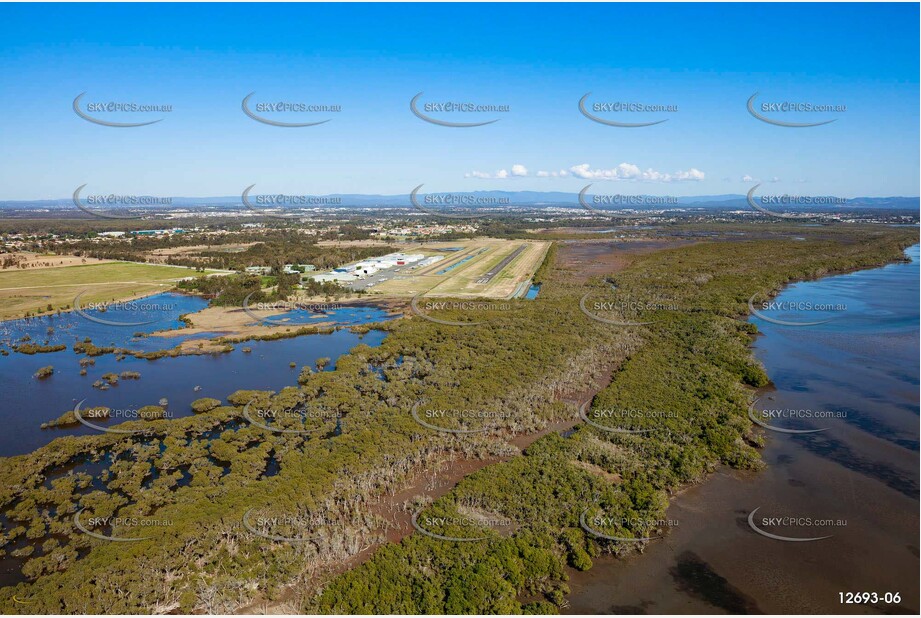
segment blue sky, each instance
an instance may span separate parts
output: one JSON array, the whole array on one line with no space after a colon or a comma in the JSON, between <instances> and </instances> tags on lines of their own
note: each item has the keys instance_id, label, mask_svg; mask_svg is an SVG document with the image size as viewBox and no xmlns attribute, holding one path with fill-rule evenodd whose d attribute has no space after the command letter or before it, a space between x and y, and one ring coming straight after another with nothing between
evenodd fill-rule
<instances>
[{"instance_id":1,"label":"blue sky","mask_svg":"<svg viewBox=\"0 0 921 618\"><path fill-rule=\"evenodd\" d=\"M431 191L490 190L576 191L593 181L609 192L678 195L744 193L757 181L768 183L759 193L855 196L919 195L919 8L917 4L572 4L184 5L2 4L0 12L5 34L0 42L0 105L0 199L64 198L85 182L91 192L172 196L235 195L253 183L259 192L295 194L356 193L406 193L421 182ZM459 123L500 117L499 123L473 128L449 128L426 123L410 113L409 100L422 90L424 102L459 101L509 106L508 113L430 115ZM86 101L172 105L171 113L95 115L123 122L163 118L163 122L139 128L111 128L90 123L74 114L71 102L83 91ZM254 102L282 101L342 106L341 113L263 114L284 121L333 120L316 127L278 128L254 121L241 112L241 99L255 90ZM786 101L846 105L845 113L764 114L794 123L838 118L821 127L787 129L762 122L749 115L745 101L759 91L759 103ZM581 116L577 101L590 91L590 102L631 102L678 106L676 113L597 114L624 123L669 118L664 124L640 128L608 127Z\"/></svg>"}]
</instances>

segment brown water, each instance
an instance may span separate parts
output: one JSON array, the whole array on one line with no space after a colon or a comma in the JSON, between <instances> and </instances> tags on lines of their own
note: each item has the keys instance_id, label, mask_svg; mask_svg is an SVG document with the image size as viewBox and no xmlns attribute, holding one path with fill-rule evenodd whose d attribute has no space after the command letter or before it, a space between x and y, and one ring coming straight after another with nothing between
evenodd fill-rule
<instances>
[{"instance_id":1,"label":"brown water","mask_svg":"<svg viewBox=\"0 0 921 618\"><path fill-rule=\"evenodd\" d=\"M667 517L678 522L663 540L651 543L644 552L621 560L600 557L589 572L572 574L568 613L919 613L918 285L918 246L908 250L913 262L792 286L779 299L845 303L849 313L833 324L815 328L785 327L762 321L757 324L764 334L754 348L777 388L764 394L757 408L843 411L843 418L769 421L774 426L801 429L827 428L825 432L796 435L767 431L768 444L761 454L768 467L758 474L721 470L704 483L674 497ZM767 532L788 537L831 537L811 542L789 542L763 537L749 527L748 514L760 507L754 522ZM772 525L761 518L782 516L834 520L826 525ZM877 592L881 598L874 604L841 604L841 592ZM885 592L900 593L900 603L883 601Z\"/></svg>"}]
</instances>

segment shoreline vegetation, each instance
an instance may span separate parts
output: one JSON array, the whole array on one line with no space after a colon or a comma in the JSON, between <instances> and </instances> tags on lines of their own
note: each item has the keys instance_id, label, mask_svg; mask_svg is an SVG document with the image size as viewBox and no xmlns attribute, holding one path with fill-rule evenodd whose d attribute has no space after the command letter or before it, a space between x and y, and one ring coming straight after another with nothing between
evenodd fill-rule
<instances>
[{"instance_id":1,"label":"shoreline vegetation","mask_svg":"<svg viewBox=\"0 0 921 618\"><path fill-rule=\"evenodd\" d=\"M771 382L748 348L758 331L752 324L740 321L748 312L730 309L729 292L742 283L736 275L715 276L713 267L724 266L728 272L740 270L730 255L715 255L718 260L690 279L708 288L721 278L718 289L700 297L704 306L674 320L681 322L697 311L696 319L648 341L594 398L591 409L667 410L687 404L699 408L710 398L736 409L728 416L712 400L706 405L708 414L697 416L697 422L718 418L717 425L703 428L709 452L686 448L695 442L685 418L655 422L657 430L679 433L680 457L674 458L676 445L649 439L656 435L607 434L584 424L565 437L553 434L510 463L489 466L464 479L431 509L447 521L459 521L464 508L474 504L527 523L544 533L523 543L492 533L489 542L472 549L418 535L378 552L370 562L331 580L317 597L307 600L302 610L324 613L469 613L557 613L565 603L567 567L579 571L591 568L591 559L605 552L617 557L642 549L649 541L626 543L595 539L580 528L575 513L601 512L601 521L637 522L635 530L615 529L602 531L623 539L666 536L668 498L702 481L721 464L736 469L759 470L763 465L753 447L763 447L763 435L738 414L756 392ZM822 266L799 268L789 275L758 273L749 285L768 286L766 294L775 295L787 284L881 266L906 259L901 252L918 239L908 238L866 256L828 256ZM680 283L683 274L692 275L705 263L696 256L701 244L689 250L670 250L634 260L627 272L615 277L618 287L641 292L635 281L673 274ZM607 487L586 486L577 471L587 470L611 482ZM552 563L542 570L533 568L535 548L557 548L544 557ZM727 318L736 322L737 333L728 332L718 322ZM679 359L698 372L675 371L674 359ZM441 579L434 581L426 567L438 564ZM464 599L440 595L440 590L464 592ZM471 602L469 589L490 595ZM677 382L670 389L657 382L663 378ZM722 387L735 392L736 397L719 396ZM727 425L735 430L719 436L719 429ZM682 287L662 278L663 287ZM549 497L535 507L535 496ZM735 305L747 295L735 294ZM633 451L637 458L625 457L625 451ZM430 606L427 595L438 595ZM634 425L652 430L650 423ZM784 265L797 261L786 256ZM620 490L611 495L611 484Z\"/></svg>"},{"instance_id":2,"label":"shoreline vegetation","mask_svg":"<svg viewBox=\"0 0 921 618\"><path fill-rule=\"evenodd\" d=\"M184 341L175 347L152 351L133 350L125 346L98 346L86 339L73 345L74 352L91 357L113 354L151 360L189 355L222 354L234 351L231 344L249 341L269 341L313 334L328 334L345 327L360 333L379 327L381 323L370 324L365 329L338 325L325 311L315 310L316 323L310 325L260 322L260 318L266 318L283 313L285 309L244 309L238 305L210 305L196 312L179 316L181 327L136 334L136 336L167 339L204 333L220 333L214 337ZM370 300L359 297L333 301L328 298L311 301L301 300L284 302L320 307L334 303L338 307L371 307L385 309L392 318L405 314L400 303L392 299ZM65 344L49 345L38 344L25 337L11 344L12 352L30 355L58 352L68 349ZM147 297L170 293L207 298L214 295L196 289L179 286L169 290L159 290L143 295ZM30 318L15 318L10 321L46 317L37 315ZM66 313L75 309L59 309L56 313Z\"/></svg>"},{"instance_id":3,"label":"shoreline vegetation","mask_svg":"<svg viewBox=\"0 0 921 618\"><path fill-rule=\"evenodd\" d=\"M1 552L20 561L24 581L0 589L0 608L10 613L232 612L255 603L280 604L305 613L556 613L565 604L567 567L586 570L602 552L620 555L642 548L646 541L625 543L597 539L580 527L580 515L604 521L602 533L632 539L660 536L670 494L704 479L718 465L757 470L761 440L746 415L753 390L769 382L748 348L758 329L744 320L752 294L769 294L792 282L899 260L905 247L917 243L916 229L800 229L803 240L704 242L632 256L626 269L581 283L578 260L567 260L567 246L555 244L534 277L543 283L538 300L516 302L513 311L483 310L473 316L480 325L459 328L416 319L387 322L388 335L376 349L360 344L339 359L335 372L301 371L298 384L277 392L241 390L227 396L227 405L202 402L195 416L122 423L140 433L61 437L30 454L0 460L0 506L9 521ZM506 459L479 469L433 502L412 495L392 513L389 499L440 468L462 460L488 460ZM489 431L463 435L431 430L414 421L411 411L420 400L434 408L483 411ZM647 309L629 318L652 323L623 328L589 318L579 308L584 294L600 301L633 299L678 309ZM629 433L607 431L578 421L579 394L594 382L599 386L588 410L668 411L628 419ZM148 536L134 543L102 542L74 530L74 515L90 517L149 518L170 524L138 531L125 524L102 532L115 537ZM476 542L447 541L420 533L393 539L393 516L404 519L415 512L430 533L453 538L486 537ZM269 409L278 428L311 427L312 433L281 433L246 421L247 408ZM262 516L259 533L296 538L310 531L311 543L287 543L254 534L241 515ZM549 426L575 427L563 435L551 431L519 452L514 437L538 433ZM473 320L463 310L447 309L435 313L442 320ZM338 566L362 553L367 558L349 571L337 573ZM270 525L271 517L304 524ZM456 420L445 428L471 428Z\"/></svg>"}]
</instances>

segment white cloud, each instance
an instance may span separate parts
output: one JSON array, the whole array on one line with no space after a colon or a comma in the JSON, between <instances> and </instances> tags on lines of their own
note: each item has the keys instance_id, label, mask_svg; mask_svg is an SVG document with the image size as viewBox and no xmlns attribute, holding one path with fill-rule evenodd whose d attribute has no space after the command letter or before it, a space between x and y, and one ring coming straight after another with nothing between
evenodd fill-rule
<instances>
[{"instance_id":1,"label":"white cloud","mask_svg":"<svg viewBox=\"0 0 921 618\"><path fill-rule=\"evenodd\" d=\"M465 178L490 179L507 179L511 177L524 177L528 175L528 172L524 165L516 164L511 167L511 172L505 169L500 169L493 173L478 171L472 171L465 174Z\"/></svg>"},{"instance_id":2,"label":"white cloud","mask_svg":"<svg viewBox=\"0 0 921 618\"><path fill-rule=\"evenodd\" d=\"M587 180L630 180L654 182L700 181L705 179L705 173L695 168L684 171L679 171L672 173L661 172L650 168L642 171L636 164L622 163L613 168L605 169L592 169L589 164L585 163L571 167L569 171L576 177Z\"/></svg>"},{"instance_id":3,"label":"white cloud","mask_svg":"<svg viewBox=\"0 0 921 618\"><path fill-rule=\"evenodd\" d=\"M543 178L562 178L572 176L582 179L591 180L630 180L652 182L700 181L705 179L705 173L695 168L671 173L660 172L651 168L642 171L636 164L622 163L611 169L592 169L589 163L571 166L568 170L549 171L541 170L536 172L534 177ZM465 178L492 179L504 179L529 176L529 170L523 164L513 164L510 172L504 168L493 173L478 171L467 172Z\"/></svg>"},{"instance_id":4,"label":"white cloud","mask_svg":"<svg viewBox=\"0 0 921 618\"><path fill-rule=\"evenodd\" d=\"M701 181L705 179L705 173L695 168L691 168L690 170L676 172L672 179L679 181Z\"/></svg>"},{"instance_id":5,"label":"white cloud","mask_svg":"<svg viewBox=\"0 0 921 618\"><path fill-rule=\"evenodd\" d=\"M741 177L741 182L747 182L745 183L754 182L762 182L762 180L754 177L748 174L746 174ZM774 176L764 182L775 183L781 182L781 178Z\"/></svg>"}]
</instances>

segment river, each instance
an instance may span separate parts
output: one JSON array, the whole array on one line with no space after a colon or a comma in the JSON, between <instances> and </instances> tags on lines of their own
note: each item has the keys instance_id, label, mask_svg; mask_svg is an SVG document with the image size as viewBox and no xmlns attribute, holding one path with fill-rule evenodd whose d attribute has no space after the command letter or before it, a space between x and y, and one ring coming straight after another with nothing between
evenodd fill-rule
<instances>
[{"instance_id":1,"label":"river","mask_svg":"<svg viewBox=\"0 0 921 618\"><path fill-rule=\"evenodd\" d=\"M759 317L752 317L762 334L752 347L774 383L754 406L754 416L772 427L806 433L765 430L767 443L761 454L768 468L758 473L721 469L705 482L673 497L667 518L678 522L664 539L625 559L598 558L590 571L571 574L568 613L919 613L919 245L907 249L908 262L788 286ZM842 603L841 594L876 593L867 603ZM750 524L750 514L752 523L763 532L790 539L820 539L812 541L779 540L757 533ZM772 322L824 322L806 327Z\"/></svg>"},{"instance_id":2,"label":"river","mask_svg":"<svg viewBox=\"0 0 921 618\"><path fill-rule=\"evenodd\" d=\"M73 353L72 344L88 337L98 346L115 346L142 351L169 349L187 339L216 337L219 332L167 338L137 336L142 333L183 327L180 316L203 309L208 302L198 297L165 292L145 299L142 303L156 308L148 313L136 307L104 311L88 310L85 315L117 323L153 321L149 324L129 327L98 323L75 312L0 322L0 348L10 353L0 357L0 423L0 456L25 454L63 435L91 435L95 430L82 425L41 429L41 423L57 418L83 400L83 407L105 406L115 410L136 410L141 406L157 404L162 397L168 400L167 412L172 419L193 414L190 405L197 398L210 397L222 400L237 389L276 390L296 384L301 366L312 366L320 357L332 360L323 370L335 370L335 360L359 343L375 346L384 340L385 332L374 330L359 335L344 328L331 333L268 341L251 341L235 345L232 352L213 355L197 355L149 360L128 356L118 361L114 353L98 356L82 377L79 362L86 356ZM344 306L324 312L321 321L346 326L378 322L393 318L385 309L369 306ZM34 344L67 345L66 350L30 355L11 351L11 346L27 335ZM133 371L141 374L139 379L122 379L105 391L92 386L103 374ZM290 320L291 325L311 323L312 312L296 309L271 317ZM33 377L39 368L50 365L54 367L54 374L44 380ZM120 422L114 418L95 424L112 426Z\"/></svg>"}]
</instances>

